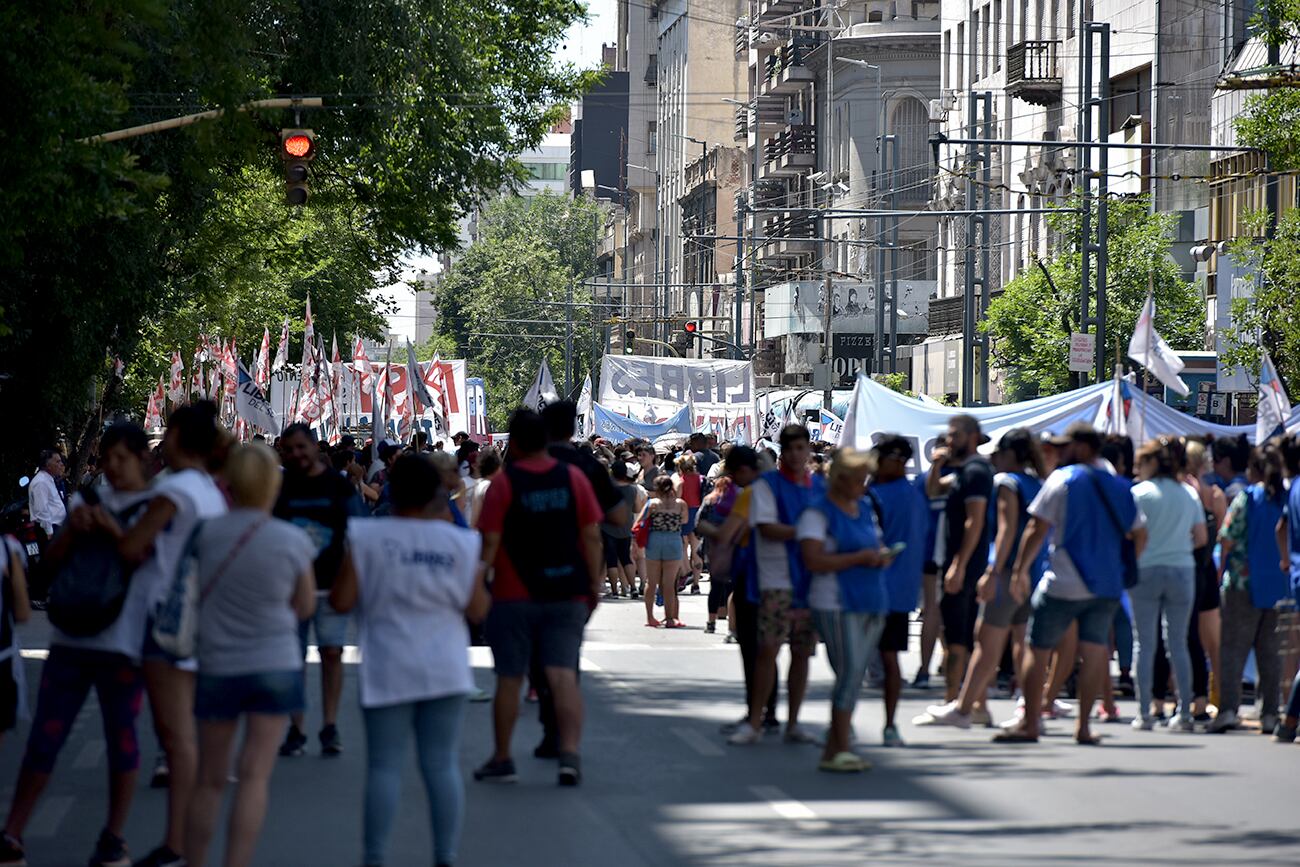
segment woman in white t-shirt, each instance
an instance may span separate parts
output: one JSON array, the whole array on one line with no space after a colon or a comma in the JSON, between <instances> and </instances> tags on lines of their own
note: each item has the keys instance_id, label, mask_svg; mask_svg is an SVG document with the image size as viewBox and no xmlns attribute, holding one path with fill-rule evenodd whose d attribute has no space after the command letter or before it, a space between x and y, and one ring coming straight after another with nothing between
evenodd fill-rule
<instances>
[{"instance_id":1,"label":"woman in white t-shirt","mask_svg":"<svg viewBox=\"0 0 1300 867\"><path fill-rule=\"evenodd\" d=\"M135 787L139 761L136 724L144 682L139 663L148 603L144 585L132 580L118 617L98 634L73 637L53 627L49 655L43 667L36 712L0 847L0 864L21 861L23 833L51 776L57 759L93 685L103 721L110 779L107 818L90 863L117 863L128 857L123 835ZM71 551L96 536L120 537L150 495L146 470L149 457L148 440L143 428L131 422L111 425L100 438L100 465L108 485L95 489L98 502L92 506L81 493L72 496L68 520L45 554L52 564L62 563Z\"/></svg>"},{"instance_id":2,"label":"woman in white t-shirt","mask_svg":"<svg viewBox=\"0 0 1300 867\"><path fill-rule=\"evenodd\" d=\"M229 439L218 426L216 405L207 400L177 408L171 415L163 444L163 454L169 473L156 482L143 516L126 533L118 549L127 562L139 563L131 582L142 584L151 612L165 598L192 533L201 521L226 513L226 500L208 471ZM143 645L143 671L156 732L166 754L170 770L167 825L164 842L137 864L159 867L183 863L186 816L197 769L197 746L194 722L195 668L194 660L179 660L163 652L152 640L148 624L140 638Z\"/></svg>"},{"instance_id":3,"label":"woman in white t-shirt","mask_svg":"<svg viewBox=\"0 0 1300 867\"><path fill-rule=\"evenodd\" d=\"M264 815L270 775L291 714L304 709L304 678L297 625L314 613L316 588L312 566L317 547L308 534L291 523L270 517L281 487L280 462L275 452L265 445L255 444L234 449L223 472L234 505L230 512L205 522L195 539L200 597L196 659L199 666L194 712L199 726L198 780L188 813L186 843L188 865L203 867L220 812L236 737L243 721L244 735L237 761L238 788L230 816L225 849L225 865L250 864Z\"/></svg>"},{"instance_id":4,"label":"woman in white t-shirt","mask_svg":"<svg viewBox=\"0 0 1300 867\"><path fill-rule=\"evenodd\" d=\"M451 865L457 852L464 807L464 787L457 757L466 700L474 688L469 662L467 620L483 620L490 604L479 563L481 542L477 533L450 524L447 493L436 465L423 455L404 455L394 464L389 482L393 517L351 520L348 530L349 551L330 595L330 604L339 612L356 611L361 654L360 691L367 738L367 771L364 818L364 865L383 865L400 800L401 778L413 734L430 808L435 865Z\"/></svg>"}]
</instances>

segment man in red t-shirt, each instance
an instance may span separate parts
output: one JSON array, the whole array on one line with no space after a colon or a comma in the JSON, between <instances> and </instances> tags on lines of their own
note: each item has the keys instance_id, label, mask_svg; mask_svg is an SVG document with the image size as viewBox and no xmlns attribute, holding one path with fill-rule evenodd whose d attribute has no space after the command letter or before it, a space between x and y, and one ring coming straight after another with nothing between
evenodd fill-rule
<instances>
[{"instance_id":1,"label":"man in red t-shirt","mask_svg":"<svg viewBox=\"0 0 1300 867\"><path fill-rule=\"evenodd\" d=\"M495 753L473 776L479 781L514 782L518 778L510 751L524 677L529 668L530 655L536 653L554 696L559 728L559 784L577 785L581 777L578 752L583 712L577 677L580 647L586 622L603 587L603 550L599 527L604 516L589 481L578 468L547 455L547 433L541 416L529 410L519 410L510 421L510 462L493 480L485 495L478 527L483 536L483 561L495 571L492 584L493 606L485 626L498 680L494 703Z\"/></svg>"}]
</instances>

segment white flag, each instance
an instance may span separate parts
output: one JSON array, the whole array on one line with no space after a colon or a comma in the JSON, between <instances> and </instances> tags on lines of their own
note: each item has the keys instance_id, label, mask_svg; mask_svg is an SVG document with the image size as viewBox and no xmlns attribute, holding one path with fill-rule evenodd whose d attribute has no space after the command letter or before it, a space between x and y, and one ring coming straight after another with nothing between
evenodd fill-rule
<instances>
[{"instance_id":1,"label":"white flag","mask_svg":"<svg viewBox=\"0 0 1300 867\"><path fill-rule=\"evenodd\" d=\"M579 423L574 435L581 439L585 439L594 433L593 388L590 372L585 377L577 404L577 411Z\"/></svg>"},{"instance_id":2,"label":"white flag","mask_svg":"<svg viewBox=\"0 0 1300 867\"><path fill-rule=\"evenodd\" d=\"M1185 397L1190 393L1190 389L1178 374L1186 367L1161 336L1155 331L1154 324L1155 307L1153 295L1149 292L1128 348L1128 357L1147 368L1160 382Z\"/></svg>"},{"instance_id":3,"label":"white flag","mask_svg":"<svg viewBox=\"0 0 1300 867\"><path fill-rule=\"evenodd\" d=\"M270 344L269 329L264 328L264 333L254 365L253 378L259 389L269 394L270 372L270 363L269 352Z\"/></svg>"},{"instance_id":4,"label":"white flag","mask_svg":"<svg viewBox=\"0 0 1300 867\"><path fill-rule=\"evenodd\" d=\"M289 320L286 316L284 320L280 337L277 347L274 361L271 367L272 372L277 372L286 366L288 361L289 341L289 333L290 325Z\"/></svg>"},{"instance_id":5,"label":"white flag","mask_svg":"<svg viewBox=\"0 0 1300 867\"><path fill-rule=\"evenodd\" d=\"M237 361L238 373L238 381L235 399L236 414L250 425L259 428L270 435L276 433L279 427L270 402L254 380L242 361Z\"/></svg>"},{"instance_id":6,"label":"white flag","mask_svg":"<svg viewBox=\"0 0 1300 867\"><path fill-rule=\"evenodd\" d=\"M548 404L558 400L552 376L547 363L544 358L538 372L532 384L524 396L521 406L539 412Z\"/></svg>"},{"instance_id":7,"label":"white flag","mask_svg":"<svg viewBox=\"0 0 1300 867\"><path fill-rule=\"evenodd\" d=\"M413 397L421 403L422 408L432 408L436 405L423 378L423 372L417 360L414 348L408 338L407 342L407 366L408 398Z\"/></svg>"},{"instance_id":8,"label":"white flag","mask_svg":"<svg viewBox=\"0 0 1300 867\"><path fill-rule=\"evenodd\" d=\"M1285 424L1291 413L1292 408L1284 386L1266 350L1262 351L1256 427L1256 444L1262 444L1273 435L1285 432Z\"/></svg>"},{"instance_id":9,"label":"white flag","mask_svg":"<svg viewBox=\"0 0 1300 867\"><path fill-rule=\"evenodd\" d=\"M839 446L843 433L845 424L843 420L830 411L823 409L821 413L821 440L835 446Z\"/></svg>"},{"instance_id":10,"label":"white flag","mask_svg":"<svg viewBox=\"0 0 1300 867\"><path fill-rule=\"evenodd\" d=\"M179 350L173 352L167 396L174 405L181 403L185 396L185 386L184 367Z\"/></svg>"}]
</instances>

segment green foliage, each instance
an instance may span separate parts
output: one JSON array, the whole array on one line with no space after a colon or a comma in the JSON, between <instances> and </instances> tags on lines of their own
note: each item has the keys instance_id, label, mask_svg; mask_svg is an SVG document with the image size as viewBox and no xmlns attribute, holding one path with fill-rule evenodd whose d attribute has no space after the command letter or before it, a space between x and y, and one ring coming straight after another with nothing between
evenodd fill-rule
<instances>
[{"instance_id":1,"label":"green foliage","mask_svg":"<svg viewBox=\"0 0 1300 867\"><path fill-rule=\"evenodd\" d=\"M0 68L6 96L6 134L0 140L7 181L0 188L0 345L0 417L23 420L0 447L0 470L15 477L39 448L62 434L76 441L92 420L123 406L137 412L174 347L190 354L200 329L236 337L246 358L267 325L275 329L286 314L299 322L308 292L320 330L376 336L382 324L375 289L393 283L403 255L453 247L458 219L484 198L526 176L515 154L536 145L562 108L595 78L554 57L566 30L584 11L572 0L506 0L493 4L422 0L259 0L89 0L75 4L15 0L0 6L6 49ZM322 94L321 110L228 112L216 120L112 143L83 143L97 133L272 96ZM301 209L283 205L277 130L300 122L318 134L310 203ZM104 381L114 355L126 360L129 376L120 403Z\"/></svg>"},{"instance_id":2,"label":"green foliage","mask_svg":"<svg viewBox=\"0 0 1300 867\"><path fill-rule=\"evenodd\" d=\"M1227 366L1243 366L1252 377L1257 377L1260 369L1260 347L1267 349L1290 396L1300 395L1300 284L1300 211L1292 210L1281 216L1272 239L1265 241L1244 240L1233 243L1231 253L1238 264L1256 273L1254 293L1247 297L1233 299L1231 303L1232 329L1223 335L1226 346L1221 362ZM1248 221L1262 237L1267 216L1261 213L1248 216ZM1220 291L1231 292L1231 287L1220 285Z\"/></svg>"},{"instance_id":3,"label":"green foliage","mask_svg":"<svg viewBox=\"0 0 1300 867\"><path fill-rule=\"evenodd\" d=\"M1278 88L1248 96L1242 113L1233 120L1239 144L1263 149L1268 153L1271 168L1276 171L1294 171L1300 167L1300 89Z\"/></svg>"},{"instance_id":4,"label":"green foliage","mask_svg":"<svg viewBox=\"0 0 1300 867\"><path fill-rule=\"evenodd\" d=\"M564 388L564 340L567 300L573 291L575 383L580 382L596 357L600 326L591 320L590 306L577 306L591 298L578 283L593 272L602 210L586 198L573 200L546 194L530 199L506 195L487 206L479 221L479 236L436 287L438 346L450 346L484 378L491 421L501 430L532 381L543 358L547 359L560 390Z\"/></svg>"},{"instance_id":5,"label":"green foliage","mask_svg":"<svg viewBox=\"0 0 1300 867\"><path fill-rule=\"evenodd\" d=\"M1071 387L1068 360L1069 336L1078 329L1081 274L1081 219L1077 201L1048 216L1049 226L1064 240L1056 256L1045 265L1051 276L1050 282L1038 267L1024 269L990 305L982 329L992 336L992 360L1006 372L1006 400L1012 401L1061 392ZM1150 284L1155 289L1157 328L1173 349L1200 349L1204 340L1204 311L1200 294L1193 285L1183 280L1179 268L1169 254L1174 217L1166 214L1151 214L1145 197L1113 201L1108 207L1109 251L1106 358L1124 355Z\"/></svg>"}]
</instances>

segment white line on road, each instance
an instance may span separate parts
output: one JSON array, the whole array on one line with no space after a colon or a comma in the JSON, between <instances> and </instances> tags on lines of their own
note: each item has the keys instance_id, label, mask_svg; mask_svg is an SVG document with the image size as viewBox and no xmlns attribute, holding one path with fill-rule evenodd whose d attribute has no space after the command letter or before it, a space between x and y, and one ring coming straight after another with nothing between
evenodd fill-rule
<instances>
[{"instance_id":1,"label":"white line on road","mask_svg":"<svg viewBox=\"0 0 1300 867\"><path fill-rule=\"evenodd\" d=\"M604 668L597 663L584 656L580 657L580 669L584 671L603 672Z\"/></svg>"},{"instance_id":2,"label":"white line on road","mask_svg":"<svg viewBox=\"0 0 1300 867\"><path fill-rule=\"evenodd\" d=\"M31 838L50 837L55 835L62 823L64 818L74 802L74 797L70 795L60 795L46 798L37 809L36 813L28 825L25 837Z\"/></svg>"},{"instance_id":3,"label":"white line on road","mask_svg":"<svg viewBox=\"0 0 1300 867\"><path fill-rule=\"evenodd\" d=\"M22 649L20 652L23 659L46 660L49 656L49 649Z\"/></svg>"},{"instance_id":4,"label":"white line on road","mask_svg":"<svg viewBox=\"0 0 1300 867\"><path fill-rule=\"evenodd\" d=\"M782 818L795 821L811 820L817 818L817 814L805 804L792 798L780 789L774 786L764 785L750 786L750 791L756 796L766 802L770 809Z\"/></svg>"},{"instance_id":5,"label":"white line on road","mask_svg":"<svg viewBox=\"0 0 1300 867\"><path fill-rule=\"evenodd\" d=\"M77 769L88 770L96 767L105 750L105 746L102 740L92 740L83 745L73 762L73 767Z\"/></svg>"},{"instance_id":6,"label":"white line on road","mask_svg":"<svg viewBox=\"0 0 1300 867\"><path fill-rule=\"evenodd\" d=\"M670 731L684 742L702 757L716 758L725 755L726 750L705 736L697 730L683 726L671 727Z\"/></svg>"}]
</instances>

